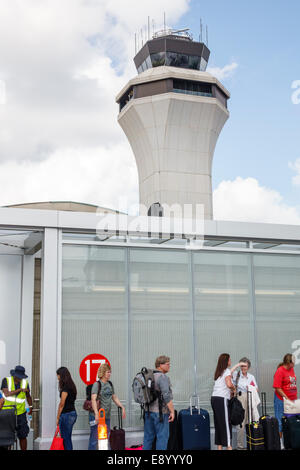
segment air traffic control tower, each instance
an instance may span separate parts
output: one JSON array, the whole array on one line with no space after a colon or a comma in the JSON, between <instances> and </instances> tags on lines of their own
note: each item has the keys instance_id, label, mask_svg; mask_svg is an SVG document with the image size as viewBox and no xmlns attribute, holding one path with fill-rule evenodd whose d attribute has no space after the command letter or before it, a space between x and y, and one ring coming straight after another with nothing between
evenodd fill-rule
<instances>
[{"instance_id":1,"label":"air traffic control tower","mask_svg":"<svg viewBox=\"0 0 300 470\"><path fill-rule=\"evenodd\" d=\"M213 219L211 174L213 156L218 137L229 116L227 105L230 94L217 79L206 71L210 52L203 42L195 42L186 30L174 32L169 30L156 33L151 40L147 41L135 56L134 60L138 73L136 77L129 81L116 98L119 108L118 121L125 133L132 147L138 167L140 203L146 206L149 214L156 215L152 208L166 205L182 209L182 216L192 217L183 209L187 207L192 208L192 216L200 216L196 205L202 204L204 208L204 219Z\"/></svg>"}]
</instances>

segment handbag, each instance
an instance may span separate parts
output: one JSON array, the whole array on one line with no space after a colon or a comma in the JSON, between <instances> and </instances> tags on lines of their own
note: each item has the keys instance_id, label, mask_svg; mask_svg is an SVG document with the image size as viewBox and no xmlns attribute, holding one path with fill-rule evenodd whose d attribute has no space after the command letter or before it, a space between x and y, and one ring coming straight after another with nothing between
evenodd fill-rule
<instances>
[{"instance_id":1,"label":"handbag","mask_svg":"<svg viewBox=\"0 0 300 470\"><path fill-rule=\"evenodd\" d=\"M284 404L284 414L289 414L287 415L296 414L300 414L300 399L298 399L294 401L288 400L284 398L283 400Z\"/></svg>"},{"instance_id":2,"label":"handbag","mask_svg":"<svg viewBox=\"0 0 300 470\"><path fill-rule=\"evenodd\" d=\"M64 450L64 446L63 439L60 432L59 426L57 426L53 440L51 445L50 450Z\"/></svg>"},{"instance_id":3,"label":"handbag","mask_svg":"<svg viewBox=\"0 0 300 470\"><path fill-rule=\"evenodd\" d=\"M84 402L83 405L83 409L86 411L93 413L94 411L92 405L92 400L87 398ZM101 407L101 403L99 397L100 396L101 384L99 380L98 383L98 389L96 401L97 409L99 411ZM88 386L90 387L90 391L91 393L92 386Z\"/></svg>"}]
</instances>

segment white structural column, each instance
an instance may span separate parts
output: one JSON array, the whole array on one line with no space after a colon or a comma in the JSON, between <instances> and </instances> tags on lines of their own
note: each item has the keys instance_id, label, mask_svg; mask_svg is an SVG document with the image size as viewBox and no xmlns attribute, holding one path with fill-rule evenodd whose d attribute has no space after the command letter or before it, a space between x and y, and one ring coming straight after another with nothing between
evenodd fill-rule
<instances>
[{"instance_id":1,"label":"white structural column","mask_svg":"<svg viewBox=\"0 0 300 470\"><path fill-rule=\"evenodd\" d=\"M168 92L151 96L131 99L128 103L120 112L118 120L128 139L135 155L139 176L140 204L145 205L147 209L154 203L158 202L163 205L179 208L178 217L190 217L190 211L185 215L185 205L192 206L192 214L196 216L196 205L204 205L204 219L213 219L211 175L212 171L212 161L218 137L229 116L229 112L223 103L216 97L176 92ZM223 95L229 97L228 93L217 80L208 73L188 70L175 70L170 67L157 67L141 74L130 82L126 87L146 85L154 87L153 82L168 79L173 76L178 79L187 80L200 83L210 83L222 89ZM117 99L125 92L123 88Z\"/></svg>"},{"instance_id":2,"label":"white structural column","mask_svg":"<svg viewBox=\"0 0 300 470\"><path fill-rule=\"evenodd\" d=\"M25 368L31 384L32 370L32 352L33 330L34 293L34 255L23 255L22 274L22 288L21 311L21 330L20 334L21 338L20 347L20 362Z\"/></svg>"},{"instance_id":3,"label":"white structural column","mask_svg":"<svg viewBox=\"0 0 300 470\"><path fill-rule=\"evenodd\" d=\"M57 367L58 335L59 302L60 296L58 282L60 266L59 251L59 241L60 231L53 228L45 228L42 255L42 274L41 297L41 367L40 376L41 384L40 388L41 392L40 401L40 430L39 449L49 449L51 440L54 434L56 421L56 414L57 382L56 373Z\"/></svg>"}]
</instances>

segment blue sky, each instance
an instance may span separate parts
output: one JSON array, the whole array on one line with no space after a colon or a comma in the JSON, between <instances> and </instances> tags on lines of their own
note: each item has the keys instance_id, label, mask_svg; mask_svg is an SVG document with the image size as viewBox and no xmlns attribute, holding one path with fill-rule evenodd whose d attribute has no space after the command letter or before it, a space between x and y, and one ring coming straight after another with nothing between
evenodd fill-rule
<instances>
[{"instance_id":1,"label":"blue sky","mask_svg":"<svg viewBox=\"0 0 300 470\"><path fill-rule=\"evenodd\" d=\"M191 0L189 10L178 22L177 27L190 27L195 39L199 37L199 19L208 26L211 55L209 65L221 67L227 63L236 62L238 66L233 76L222 81L232 95L229 103L230 117L221 134L215 152L213 168L213 183L214 189L224 179L234 179L237 175L245 178L250 176L258 179L260 184L279 191L287 204L299 205L300 186L292 186L292 179L294 172L289 166L289 162L293 162L300 157L300 106L292 103L292 82L300 78L299 56L300 50L299 27L300 3L296 1L266 0L261 1L215 0L211 2Z\"/></svg>"}]
</instances>

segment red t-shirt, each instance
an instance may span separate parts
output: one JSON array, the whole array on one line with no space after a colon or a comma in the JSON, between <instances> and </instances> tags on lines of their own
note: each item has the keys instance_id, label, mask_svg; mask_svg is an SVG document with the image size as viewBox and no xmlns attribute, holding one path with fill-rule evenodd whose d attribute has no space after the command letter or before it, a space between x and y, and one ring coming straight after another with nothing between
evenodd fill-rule
<instances>
[{"instance_id":1,"label":"red t-shirt","mask_svg":"<svg viewBox=\"0 0 300 470\"><path fill-rule=\"evenodd\" d=\"M273 384L273 388L281 388L286 395L290 400L297 400L297 393L296 378L294 368L287 370L284 366L280 366L277 370L274 375ZM275 391L277 397L281 400L284 398Z\"/></svg>"}]
</instances>

